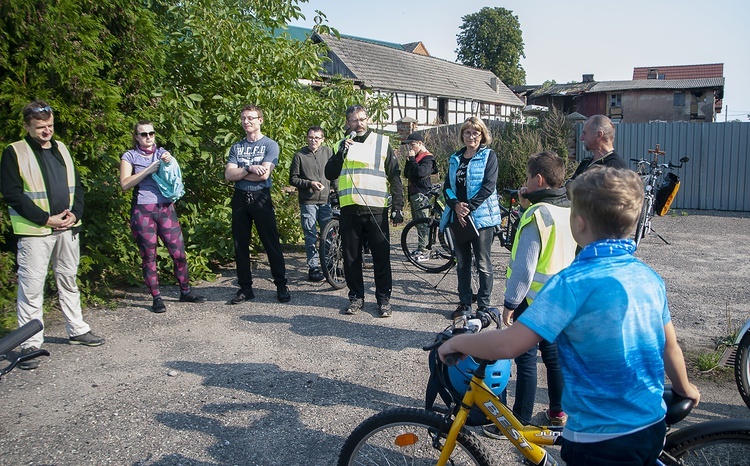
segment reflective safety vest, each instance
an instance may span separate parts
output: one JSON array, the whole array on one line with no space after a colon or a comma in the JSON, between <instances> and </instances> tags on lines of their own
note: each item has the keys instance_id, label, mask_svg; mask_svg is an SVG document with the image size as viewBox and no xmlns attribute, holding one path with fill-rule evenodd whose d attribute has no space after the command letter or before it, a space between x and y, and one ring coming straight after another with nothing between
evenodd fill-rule
<instances>
[{"instance_id":1,"label":"reflective safety vest","mask_svg":"<svg viewBox=\"0 0 750 466\"><path fill-rule=\"evenodd\" d=\"M50 208L45 182L39 162L32 149L26 141L18 141L11 144L17 156L20 175L23 181L24 194L30 198L36 206L49 214ZM9 207L9 212L14 234L25 236L47 236L53 232L51 228L31 222L16 212L13 208ZM57 146L65 164L69 195L69 208L72 209L74 203L75 189L75 171L73 161L67 148L64 144L58 141ZM74 226L79 226L82 222L79 220Z\"/></svg>"},{"instance_id":2,"label":"reflective safety vest","mask_svg":"<svg viewBox=\"0 0 750 466\"><path fill-rule=\"evenodd\" d=\"M572 263L575 257L576 243L572 235L570 227L570 208L540 202L529 207L521 218L515 238L511 253L511 259L507 271L507 278L510 279L517 254L518 244L523 228L534 220L540 233L541 243L540 254L530 288L526 297L527 303L531 304L542 287L551 277Z\"/></svg>"},{"instance_id":3,"label":"reflective safety vest","mask_svg":"<svg viewBox=\"0 0 750 466\"><path fill-rule=\"evenodd\" d=\"M388 196L387 179L385 167L389 144L389 137L371 132L363 143L354 143L365 147L351 148L344 161L338 181L339 201L341 207L355 205L382 208L386 208Z\"/></svg>"}]
</instances>

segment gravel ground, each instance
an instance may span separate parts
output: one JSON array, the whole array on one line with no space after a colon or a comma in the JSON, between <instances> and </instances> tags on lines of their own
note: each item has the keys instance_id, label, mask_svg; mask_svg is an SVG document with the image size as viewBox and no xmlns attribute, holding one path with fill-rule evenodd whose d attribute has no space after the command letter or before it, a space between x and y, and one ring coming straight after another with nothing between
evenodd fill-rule
<instances>
[{"instance_id":1,"label":"gravel ground","mask_svg":"<svg viewBox=\"0 0 750 466\"><path fill-rule=\"evenodd\" d=\"M63 324L49 319L45 346L52 354L36 371L13 371L0 382L4 395L0 418L0 462L15 465L123 464L141 465L332 465L346 436L365 418L390 406L421 406L428 371L422 346L449 323L446 317L455 307L455 271L437 275L417 273L394 245L394 317L378 319L370 276L364 313L352 317L339 312L347 302L345 290L334 291L325 283L306 283L306 269L301 252L286 255L292 302L277 304L267 265L261 264L256 272L256 300L236 306L225 305L236 289L235 275L227 270L216 282L199 284L195 289L210 301L199 305L178 303L176 287L164 287L168 313L157 315L148 311L150 300L143 289L129 290L116 309L88 309L84 315L95 331L107 337L107 344L96 349L67 345ZM654 220L654 227L671 245L654 236L644 240L637 254L665 278L679 339L687 354L704 354L714 349L714 342L750 317L750 297L745 278L750 275L749 214L683 211ZM685 423L717 418L750 417L729 374L717 370L705 375L693 371L693 379L703 393L702 403ZM494 260L496 268L495 302L500 303L509 253L497 249ZM542 365L536 411L544 410L547 396Z\"/></svg>"}]
</instances>

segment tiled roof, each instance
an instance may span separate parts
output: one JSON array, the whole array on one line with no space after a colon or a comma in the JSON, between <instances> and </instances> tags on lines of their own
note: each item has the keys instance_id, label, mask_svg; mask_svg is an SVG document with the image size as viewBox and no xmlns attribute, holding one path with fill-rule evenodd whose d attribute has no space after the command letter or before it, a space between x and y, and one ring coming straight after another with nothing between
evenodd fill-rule
<instances>
[{"instance_id":1,"label":"tiled roof","mask_svg":"<svg viewBox=\"0 0 750 466\"><path fill-rule=\"evenodd\" d=\"M656 69L658 75L664 75L664 79L668 80L679 79L685 79L708 78L723 77L723 63L716 63L714 64L682 65L664 66L635 67L633 73L633 80L647 79L649 69Z\"/></svg>"},{"instance_id":2,"label":"tiled roof","mask_svg":"<svg viewBox=\"0 0 750 466\"><path fill-rule=\"evenodd\" d=\"M470 100L521 107L523 103L497 78L498 92L492 88L491 82L495 75L490 71L473 68L433 57L407 52L361 40L345 37L337 39L333 36L320 34L320 39L325 41L334 55L351 71L352 75L347 77L363 82L366 87L387 92L402 92L423 95Z\"/></svg>"},{"instance_id":3,"label":"tiled roof","mask_svg":"<svg viewBox=\"0 0 750 466\"><path fill-rule=\"evenodd\" d=\"M725 79L722 77L714 78L686 79L658 80L660 79L645 79L625 81L609 81L596 83L588 92L605 92L635 90L654 89L675 89L673 90L686 89L715 88L723 88Z\"/></svg>"}]
</instances>

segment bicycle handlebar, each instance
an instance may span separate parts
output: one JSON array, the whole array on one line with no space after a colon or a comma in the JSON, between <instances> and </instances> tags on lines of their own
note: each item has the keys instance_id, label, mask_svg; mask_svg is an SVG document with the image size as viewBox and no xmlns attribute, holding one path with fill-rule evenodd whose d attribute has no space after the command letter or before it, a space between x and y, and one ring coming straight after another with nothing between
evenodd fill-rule
<instances>
[{"instance_id":1,"label":"bicycle handlebar","mask_svg":"<svg viewBox=\"0 0 750 466\"><path fill-rule=\"evenodd\" d=\"M443 331L436 335L435 339L431 344L423 346L423 350L430 351L439 347L446 341L456 335L467 333L476 333L483 329L488 327L494 322L499 328L501 319L500 311L495 308L489 308L486 310L477 310L475 314L467 316L465 318L457 318L450 328ZM452 366L458 363L460 357L460 353L453 353L445 356L445 365ZM466 324L464 327L456 327L457 322L462 322ZM471 321L480 321L479 325L471 325Z\"/></svg>"},{"instance_id":2,"label":"bicycle handlebar","mask_svg":"<svg viewBox=\"0 0 750 466\"><path fill-rule=\"evenodd\" d=\"M34 319L20 327L1 339L0 340L0 356L4 356L25 341L43 329L43 325L40 320Z\"/></svg>"}]
</instances>

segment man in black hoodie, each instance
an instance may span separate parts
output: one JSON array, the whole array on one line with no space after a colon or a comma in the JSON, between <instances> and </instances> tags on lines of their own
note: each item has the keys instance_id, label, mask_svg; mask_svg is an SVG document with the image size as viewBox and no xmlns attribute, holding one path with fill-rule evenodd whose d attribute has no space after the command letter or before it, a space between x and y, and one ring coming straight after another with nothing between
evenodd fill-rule
<instances>
[{"instance_id":1,"label":"man in black hoodie","mask_svg":"<svg viewBox=\"0 0 750 466\"><path fill-rule=\"evenodd\" d=\"M404 174L408 181L408 195L413 219L425 218L429 216L430 210L430 199L428 194L432 187L431 175L438 173L435 159L425 146L423 136L417 133L412 133L401 145L408 145L408 154L405 165ZM428 241L428 224L422 224L417 226L418 234L418 249L410 252L416 261L421 262L429 260L427 249Z\"/></svg>"}]
</instances>

